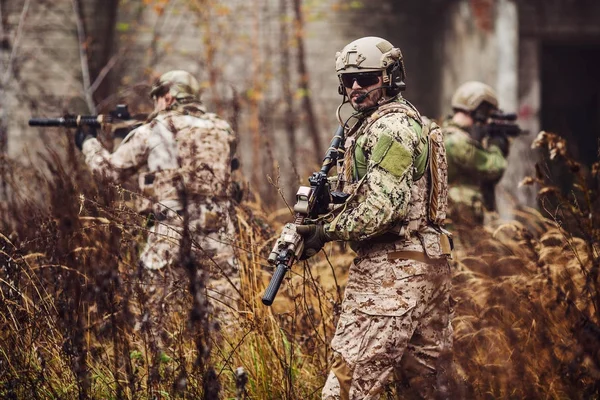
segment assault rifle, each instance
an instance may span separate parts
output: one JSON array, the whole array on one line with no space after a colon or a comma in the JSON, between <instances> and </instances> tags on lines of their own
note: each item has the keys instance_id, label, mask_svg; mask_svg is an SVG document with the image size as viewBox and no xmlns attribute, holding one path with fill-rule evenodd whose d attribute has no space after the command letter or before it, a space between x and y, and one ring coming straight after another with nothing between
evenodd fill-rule
<instances>
[{"instance_id":1,"label":"assault rifle","mask_svg":"<svg viewBox=\"0 0 600 400\"><path fill-rule=\"evenodd\" d=\"M517 118L517 113L504 113L500 110L495 110L491 115L484 128L483 134L488 137L490 141L495 141L500 147L505 157L508 153L509 138L514 138L528 132L522 130L516 122ZM488 182L482 183L480 188L483 198L484 207L488 210L496 210L495 189L497 182Z\"/></svg>"},{"instance_id":2,"label":"assault rifle","mask_svg":"<svg viewBox=\"0 0 600 400\"><path fill-rule=\"evenodd\" d=\"M127 105L119 104L115 109L104 115L82 115L66 114L65 116L57 118L33 118L29 120L29 126L46 127L58 127L77 128L82 127L101 128L109 124L113 127L113 135L119 137L124 136L130 131L142 125L147 116L143 114L132 116L129 112Z\"/></svg>"},{"instance_id":3,"label":"assault rifle","mask_svg":"<svg viewBox=\"0 0 600 400\"><path fill-rule=\"evenodd\" d=\"M516 137L525 133L516 122L517 118L517 113L504 113L500 110L492 112L492 113L487 125L487 135L491 137L493 136Z\"/></svg>"},{"instance_id":4,"label":"assault rifle","mask_svg":"<svg viewBox=\"0 0 600 400\"><path fill-rule=\"evenodd\" d=\"M314 173L308 178L310 186L301 186L296 195L295 213L294 222L285 225L270 254L267 262L276 267L276 269L262 298L263 304L269 306L273 303L285 275L295 262L302 254L304 248L303 237L296 232L296 225L304 224L306 219L313 219L327 212L330 203L342 203L346 200L343 193L330 193L327 176L332 166L336 164L339 154L338 148L342 145L344 133L343 127L341 125L336 131L334 137L324 158L320 171Z\"/></svg>"}]
</instances>

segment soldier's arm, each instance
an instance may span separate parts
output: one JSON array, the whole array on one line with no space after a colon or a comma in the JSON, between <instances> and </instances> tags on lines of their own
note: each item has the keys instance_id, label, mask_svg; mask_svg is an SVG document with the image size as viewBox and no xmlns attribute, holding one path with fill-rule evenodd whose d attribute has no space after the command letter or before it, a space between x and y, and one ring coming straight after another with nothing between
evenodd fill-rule
<instances>
[{"instance_id":1,"label":"soldier's arm","mask_svg":"<svg viewBox=\"0 0 600 400\"><path fill-rule=\"evenodd\" d=\"M401 120L392 115L384 116L371 127L371 134L375 139L372 148L366 149L368 153L368 168L356 199L343 210L326 229L332 237L341 240L364 240L384 233L405 217L408 210L413 171L413 158L417 137L415 133L407 119Z\"/></svg>"},{"instance_id":2,"label":"soldier's arm","mask_svg":"<svg viewBox=\"0 0 600 400\"><path fill-rule=\"evenodd\" d=\"M110 153L101 144L97 139L93 138L84 142L82 149L86 163L93 172L114 181L122 181L137 171L147 160L149 149L149 138L151 134L151 129L148 125L144 125L131 132L123 141L114 153Z\"/></svg>"},{"instance_id":3,"label":"soldier's arm","mask_svg":"<svg viewBox=\"0 0 600 400\"><path fill-rule=\"evenodd\" d=\"M473 141L467 138L458 140L450 140L446 142L447 150L447 157L454 158L455 164L461 171L474 172L484 181L494 181L501 178L507 166L506 159L499 148L496 146L491 146L488 150L482 147Z\"/></svg>"}]
</instances>

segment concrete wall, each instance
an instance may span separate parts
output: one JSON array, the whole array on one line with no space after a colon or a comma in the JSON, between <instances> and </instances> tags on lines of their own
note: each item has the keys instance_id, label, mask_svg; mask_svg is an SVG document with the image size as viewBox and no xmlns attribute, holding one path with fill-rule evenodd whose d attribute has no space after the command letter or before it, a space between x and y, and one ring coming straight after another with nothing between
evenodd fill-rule
<instances>
[{"instance_id":1,"label":"concrete wall","mask_svg":"<svg viewBox=\"0 0 600 400\"><path fill-rule=\"evenodd\" d=\"M3 82L1 99L2 109L1 117L8 130L8 145L7 152L10 157L21 157L26 149L31 156L43 148L42 136L39 131L27 128L27 118L32 112L45 110L47 101L51 103L55 109L66 105L64 94L72 95L81 91L80 81L76 75L78 68L77 37L71 34L75 28L70 1L59 1L51 6L47 3L15 1L5 3L1 11L6 18L3 29L9 38L10 46L1 52L3 76L9 76L8 81Z\"/></svg>"},{"instance_id":2,"label":"concrete wall","mask_svg":"<svg viewBox=\"0 0 600 400\"><path fill-rule=\"evenodd\" d=\"M27 127L27 120L32 116L59 116L68 110L75 113L90 113L85 101L82 76L82 68L77 31L77 21L72 2L68 0L40 1L2 1L2 28L7 44L0 51L0 117L8 132L7 154L11 157L22 160L31 157L33 162L37 161L36 153L44 150L47 144L57 141L60 133L56 130L43 130ZM97 75L107 59L110 41L93 40L93 37L103 36L112 29L105 29L111 18L109 8L98 7L98 2L108 6L111 2L83 1L84 27L90 39L87 44L92 75Z\"/></svg>"},{"instance_id":3,"label":"concrete wall","mask_svg":"<svg viewBox=\"0 0 600 400\"><path fill-rule=\"evenodd\" d=\"M114 13L116 2L84 0L83 14L92 40L89 44L91 74L109 72L95 95L95 100L101 110L123 101L130 103L135 110L148 111L150 103L146 96L151 78L170 69L183 68L197 75L206 87L203 97L209 109L217 111L234 123L241 136L241 161L263 195L273 194L265 175L276 176L280 165L282 186L289 198L295 189L297 176L303 180L316 165L306 113L303 109L296 58L298 53L290 0L264 0L257 2L234 0L207 2L205 8L197 9L184 0L166 2L119 2L118 13ZM514 189L518 181L533 170L529 142L539 129L542 86L540 75L540 45L549 41L596 40L600 35L600 2L592 0L405 0L401 1L375 0L359 2L332 0L304 0L305 23L303 34L317 129L324 147L336 126L335 110L340 100L334 68L334 53L358 37L372 35L384 37L403 50L408 74L406 96L426 115L438 118L450 112L450 98L455 89L466 80L481 80L497 88L504 110L519 112L521 125L532 134L514 144L508 171L498 194L508 193L503 204L509 204L511 197L524 204L535 204L535 192ZM17 74L1 88L0 117L9 128L8 155L21 158L24 150L34 153L59 132L43 132L25 126L29 115L60 115L63 111L86 112L75 21L71 0L4 0L0 7L4 41L0 49L1 75L13 51L4 43L13 42L24 4L30 5L14 59ZM298 167L292 169L287 130L290 126L296 130ZM284 81L291 86L292 118L285 112L290 96L283 93ZM281 57L286 49L290 55L288 68L285 72ZM114 38L101 47L102 37L114 31ZM282 21L287 27L288 39L281 38Z\"/></svg>"}]
</instances>

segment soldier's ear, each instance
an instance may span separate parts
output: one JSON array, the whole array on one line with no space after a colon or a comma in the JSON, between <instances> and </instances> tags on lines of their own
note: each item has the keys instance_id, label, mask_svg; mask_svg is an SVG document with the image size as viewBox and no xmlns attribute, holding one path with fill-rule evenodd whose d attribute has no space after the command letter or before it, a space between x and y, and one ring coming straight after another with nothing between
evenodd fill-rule
<instances>
[{"instance_id":1,"label":"soldier's ear","mask_svg":"<svg viewBox=\"0 0 600 400\"><path fill-rule=\"evenodd\" d=\"M165 102L168 108L170 106L176 101L175 97L172 96L171 93L166 93L164 97L165 98Z\"/></svg>"}]
</instances>

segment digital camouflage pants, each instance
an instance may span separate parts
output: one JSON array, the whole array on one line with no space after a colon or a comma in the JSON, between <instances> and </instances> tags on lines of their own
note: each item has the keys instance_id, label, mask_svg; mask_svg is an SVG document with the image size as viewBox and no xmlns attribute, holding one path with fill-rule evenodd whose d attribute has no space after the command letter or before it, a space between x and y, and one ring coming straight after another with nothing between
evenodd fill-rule
<instances>
[{"instance_id":1,"label":"digital camouflage pants","mask_svg":"<svg viewBox=\"0 0 600 400\"><path fill-rule=\"evenodd\" d=\"M191 255L194 260L195 274L191 275L187 267L181 263L181 243L183 227L183 217L172 211L166 212L166 217L154 225L149 233L146 245L140 256L140 270L137 281L138 306L136 327L142 333L154 355L168 354L176 350L171 346L185 333L191 309L190 276L203 279L205 286L201 295L205 299L201 303L206 305L211 325L222 330L235 323L239 296L239 273L234 250L235 238L232 225L228 215L214 213L215 206L210 211L203 205L189 207L189 219L190 235L192 240Z\"/></svg>"},{"instance_id":2,"label":"digital camouflage pants","mask_svg":"<svg viewBox=\"0 0 600 400\"><path fill-rule=\"evenodd\" d=\"M206 275L207 295L215 308L221 310L234 309L239 298L239 274L235 252L235 233L226 206L195 204L188 207L190 236L192 240L191 251L193 256ZM140 262L143 268L152 271L158 271L167 268L180 268L180 242L182 238L183 226L183 217L170 210L166 214L166 218L156 223L150 230L145 248L140 256Z\"/></svg>"},{"instance_id":3,"label":"digital camouflage pants","mask_svg":"<svg viewBox=\"0 0 600 400\"><path fill-rule=\"evenodd\" d=\"M450 294L451 282L450 268L446 259L428 263L399 259L390 260L384 251L357 259L351 267L340 318L331 344L334 352L332 368L322 393L322 399L378 399L388 384L393 380L401 398L448 398L448 383L452 361L452 338Z\"/></svg>"}]
</instances>

